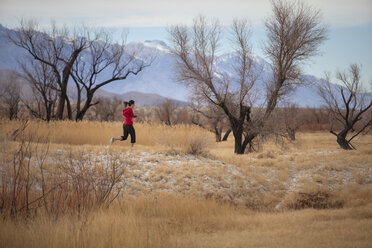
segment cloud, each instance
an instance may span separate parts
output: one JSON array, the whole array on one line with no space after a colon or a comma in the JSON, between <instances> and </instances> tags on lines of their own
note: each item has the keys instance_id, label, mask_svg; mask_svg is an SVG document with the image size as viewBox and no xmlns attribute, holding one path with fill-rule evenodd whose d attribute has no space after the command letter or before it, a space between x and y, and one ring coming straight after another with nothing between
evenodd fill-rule
<instances>
[{"instance_id":1,"label":"cloud","mask_svg":"<svg viewBox=\"0 0 372 248\"><path fill-rule=\"evenodd\" d=\"M185 23L190 24L193 18L199 14L203 14L209 17L219 18L224 24L229 24L233 18L248 18L254 25L262 24L263 19L271 12L270 1L250 0L145 0L108 0L108 1L96 0L0 0L0 22L7 25L14 25L19 18L37 18L47 22L52 18L59 22L70 24L82 22L93 25L104 26L165 26L178 23ZM372 22L372 1L368 0L304 0L322 11L326 22L334 26L355 26Z\"/></svg>"}]
</instances>

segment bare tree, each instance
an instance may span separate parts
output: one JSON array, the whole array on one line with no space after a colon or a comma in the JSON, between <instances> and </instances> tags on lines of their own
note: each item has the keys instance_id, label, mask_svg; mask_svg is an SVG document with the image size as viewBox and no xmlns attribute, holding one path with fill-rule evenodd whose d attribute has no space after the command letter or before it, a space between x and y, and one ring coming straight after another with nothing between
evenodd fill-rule
<instances>
[{"instance_id":1,"label":"bare tree","mask_svg":"<svg viewBox=\"0 0 372 248\"><path fill-rule=\"evenodd\" d=\"M221 108L213 104L208 104L207 106L192 104L192 109L195 113L193 116L192 123L196 125L200 126L206 129L215 134L216 142L222 141L222 135L223 129L227 127L226 120L226 116ZM228 136L232 129L228 129L224 136L225 142Z\"/></svg>"},{"instance_id":2,"label":"bare tree","mask_svg":"<svg viewBox=\"0 0 372 248\"><path fill-rule=\"evenodd\" d=\"M115 98L105 98L101 97L97 99L98 104L94 105L92 109L96 120L105 121L115 121L116 119L115 117L122 102L123 101L118 98L114 97Z\"/></svg>"},{"instance_id":3,"label":"bare tree","mask_svg":"<svg viewBox=\"0 0 372 248\"><path fill-rule=\"evenodd\" d=\"M321 24L321 18L320 11L312 8L301 2L284 1L280 0L273 0L272 5L273 15L265 21L268 39L264 50L271 62L274 73L273 79L267 83L267 106L265 116L269 116L275 108L280 97L286 94L295 88L299 84L304 83L299 80L301 73L301 64L313 56L317 54L319 45L326 39L327 28Z\"/></svg>"},{"instance_id":4,"label":"bare tree","mask_svg":"<svg viewBox=\"0 0 372 248\"><path fill-rule=\"evenodd\" d=\"M352 140L369 127L372 126L372 116L368 110L372 109L372 94L362 93L362 88L360 76L360 67L356 64L351 64L349 70L346 72L337 72L336 77L341 84L342 85L335 85L330 83L330 76L326 75L325 83L319 86L319 93L326 104L334 120L342 125L342 129L337 134L333 129L333 122L329 131L337 137L337 142L341 148L348 150L355 149L355 148L351 143ZM350 137L347 137L349 132L357 132ZM356 125L360 126L357 131Z\"/></svg>"},{"instance_id":5,"label":"bare tree","mask_svg":"<svg viewBox=\"0 0 372 248\"><path fill-rule=\"evenodd\" d=\"M192 118L190 114L190 111L188 106L178 106L176 109L174 116L174 123L179 124L191 124L192 122Z\"/></svg>"},{"instance_id":6,"label":"bare tree","mask_svg":"<svg viewBox=\"0 0 372 248\"><path fill-rule=\"evenodd\" d=\"M311 108L309 110L311 114L310 118L309 119L310 122L314 122L318 125L324 124L328 124L329 120L328 110L324 108Z\"/></svg>"},{"instance_id":7,"label":"bare tree","mask_svg":"<svg viewBox=\"0 0 372 248\"><path fill-rule=\"evenodd\" d=\"M286 102L282 108L278 109L278 114L282 120L282 122L284 125L285 132L287 133L289 139L293 141L296 139L296 133L300 127L303 121L303 120L300 116L300 111L298 106L294 103L290 103Z\"/></svg>"},{"instance_id":8,"label":"bare tree","mask_svg":"<svg viewBox=\"0 0 372 248\"><path fill-rule=\"evenodd\" d=\"M176 107L175 103L170 99L166 99L160 106L157 106L156 110L156 114L159 120L163 123L170 126L176 124L175 121L174 114Z\"/></svg>"},{"instance_id":9,"label":"bare tree","mask_svg":"<svg viewBox=\"0 0 372 248\"><path fill-rule=\"evenodd\" d=\"M233 41L238 62L234 67L236 76L230 77L216 71L215 67L216 61L216 52L220 39L221 28L218 22L208 23L204 17L200 17L194 20L194 24L190 33L188 27L179 25L173 27L169 30L172 39L173 47L173 53L178 57L177 74L179 80L187 83L195 89L193 94L198 94L206 101L220 107L228 118L235 140L235 153L241 154L245 152L246 147L261 133L277 104L279 98L299 84L300 64L317 52L317 48L325 38L326 28L321 25L319 12L299 2L292 3L280 1L272 1L273 14L266 22L268 40L265 45L265 51L272 63L273 77L270 81L266 82L267 88L266 93L267 97L265 110L262 116L252 119L251 112L253 97L252 89L258 79L260 74L253 64L253 60L250 55L251 47L249 40L250 33L246 21L235 20L232 25Z\"/></svg>"},{"instance_id":10,"label":"bare tree","mask_svg":"<svg viewBox=\"0 0 372 248\"><path fill-rule=\"evenodd\" d=\"M20 63L24 74L24 77L29 84L32 90L33 94L33 98L29 100L23 98L23 102L26 107L34 117L44 120L48 122L54 117L55 113L55 108L58 95L56 79L51 67L39 61L30 59L27 63Z\"/></svg>"},{"instance_id":11,"label":"bare tree","mask_svg":"<svg viewBox=\"0 0 372 248\"><path fill-rule=\"evenodd\" d=\"M50 67L54 74L58 88L58 102L56 116L57 119L63 119L64 110L65 104L67 107L67 114L69 119L73 119L73 112L69 98L67 94L67 86L71 75L76 84L78 99L75 120L82 120L87 110L96 103L92 103L94 94L99 88L114 81L126 79L130 74L137 75L145 67L151 64L137 58L138 50L134 49L129 52L125 49L124 42L121 44L110 44L112 35L104 30L92 30L82 26L71 30L66 28L59 29L53 22L49 32L40 32L37 23L33 21L26 22L22 21L19 29L15 32L9 32L8 37L14 44L26 50L32 58ZM105 78L100 77L103 73L108 71L110 76ZM86 95L84 100L81 95L83 91ZM84 55L87 59L82 59Z\"/></svg>"},{"instance_id":12,"label":"bare tree","mask_svg":"<svg viewBox=\"0 0 372 248\"><path fill-rule=\"evenodd\" d=\"M246 104L248 91L252 88L257 78L251 71L252 67L252 60L249 56L250 47L249 40L249 34L246 21L235 21L233 27L235 41L238 45L236 51L239 55L239 64L236 68L239 78L234 82L240 85L238 92L233 92L229 88L231 80L215 70L216 58L216 50L219 44L220 38L221 28L217 21L214 22L209 25L204 17L200 17L194 20L194 24L191 31L191 38L188 28L184 26L173 26L170 31L174 48L173 53L178 57L177 68L177 73L178 79L191 85L194 89L194 94L200 96L206 103L210 103L215 105L222 109L228 118L232 128L235 139L235 153L243 153L248 142L242 139L245 119L250 109Z\"/></svg>"},{"instance_id":13,"label":"bare tree","mask_svg":"<svg viewBox=\"0 0 372 248\"><path fill-rule=\"evenodd\" d=\"M18 83L19 76L16 72L12 72L8 74L3 78L2 77L3 82L1 82L0 97L1 98L6 112L10 120L18 118L19 109L20 109L21 94L21 90L19 82Z\"/></svg>"},{"instance_id":14,"label":"bare tree","mask_svg":"<svg viewBox=\"0 0 372 248\"><path fill-rule=\"evenodd\" d=\"M140 52L139 48L126 49L125 40L124 38L121 44L112 44L112 34L105 31L101 31L98 36L100 40L92 42L88 50L79 55L72 68L72 73L71 75L76 84L78 96L75 120L77 121L83 119L85 114L90 107L98 103L98 101L93 102L93 98L96 91L100 88L112 82L125 79L130 75L136 75L141 72L144 68L150 66L154 58L151 57L139 59L137 57ZM85 91L85 98L83 103L81 94ZM101 75L110 75L103 77Z\"/></svg>"},{"instance_id":15,"label":"bare tree","mask_svg":"<svg viewBox=\"0 0 372 248\"><path fill-rule=\"evenodd\" d=\"M72 67L81 52L90 47L92 40L96 40L98 37L90 37L91 35L87 28L75 28L72 32L65 27L61 29L57 27L55 23L51 23L50 31L40 32L38 25L35 21L30 20L28 21L21 21L20 27L14 32L9 32L8 37L15 45L25 49L32 58L50 67L54 74L59 88L58 93L58 102L56 115L57 119L63 119L64 109L65 105L67 105L68 118L72 120L72 112L70 102L67 93L67 87L71 72Z\"/></svg>"}]
</instances>

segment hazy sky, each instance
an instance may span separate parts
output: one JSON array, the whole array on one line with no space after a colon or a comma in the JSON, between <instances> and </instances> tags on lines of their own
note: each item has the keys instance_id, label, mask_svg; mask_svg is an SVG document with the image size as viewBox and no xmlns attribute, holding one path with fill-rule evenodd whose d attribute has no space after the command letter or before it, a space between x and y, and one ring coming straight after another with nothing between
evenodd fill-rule
<instances>
[{"instance_id":1,"label":"hazy sky","mask_svg":"<svg viewBox=\"0 0 372 248\"><path fill-rule=\"evenodd\" d=\"M190 24L195 16L202 14L208 17L218 18L225 25L230 25L232 18L246 18L251 22L253 31L252 40L254 44L254 53L263 56L259 45L265 37L262 20L270 14L270 0L137 0L22 0L0 0L0 23L8 27L16 27L21 18L36 18L42 24L48 24L52 18L59 24L75 25L83 22L87 25L101 26L118 28L125 27L129 29L129 40L149 40L156 39L167 40L167 34L164 27L174 24ZM372 0L304 0L306 2L322 11L325 23L330 27L329 39L321 48L323 55L315 57L305 69L306 73L321 76L324 70L332 71L345 68L348 64L356 62L362 64L365 81L372 81Z\"/></svg>"},{"instance_id":2,"label":"hazy sky","mask_svg":"<svg viewBox=\"0 0 372 248\"><path fill-rule=\"evenodd\" d=\"M1 22L7 24L11 24L21 17L33 17L47 19L54 18L59 21L70 23L83 21L90 24L109 26L165 26L171 24L182 22L190 22L195 15L200 14L219 18L224 22L228 23L235 17L247 17L255 24L261 24L263 19L270 11L270 0L264 0L155 0L46 0L0 0L1 6L0 10ZM372 0L304 0L316 7L321 9L324 14L325 20L335 26L353 26L372 22Z\"/></svg>"}]
</instances>

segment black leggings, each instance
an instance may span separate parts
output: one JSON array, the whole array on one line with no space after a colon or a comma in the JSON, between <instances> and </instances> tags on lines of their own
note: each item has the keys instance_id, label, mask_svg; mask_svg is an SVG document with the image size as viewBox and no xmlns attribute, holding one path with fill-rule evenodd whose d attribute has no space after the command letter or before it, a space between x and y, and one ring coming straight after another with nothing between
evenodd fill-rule
<instances>
[{"instance_id":1,"label":"black leggings","mask_svg":"<svg viewBox=\"0 0 372 248\"><path fill-rule=\"evenodd\" d=\"M128 138L128 134L130 134L131 138L131 143L135 143L136 141L135 130L133 126L134 125L124 124L123 125L123 133L122 140L126 140Z\"/></svg>"}]
</instances>

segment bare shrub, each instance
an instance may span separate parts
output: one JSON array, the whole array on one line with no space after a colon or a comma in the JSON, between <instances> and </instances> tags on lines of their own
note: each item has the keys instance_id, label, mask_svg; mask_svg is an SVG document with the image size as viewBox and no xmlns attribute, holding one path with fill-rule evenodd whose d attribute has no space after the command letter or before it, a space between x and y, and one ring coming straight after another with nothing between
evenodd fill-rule
<instances>
[{"instance_id":1,"label":"bare shrub","mask_svg":"<svg viewBox=\"0 0 372 248\"><path fill-rule=\"evenodd\" d=\"M166 125L170 126L180 124L189 124L191 123L188 110L187 107L178 106L177 102L174 102L176 101L170 99L166 99L161 105L155 107L155 118Z\"/></svg>"},{"instance_id":2,"label":"bare shrub","mask_svg":"<svg viewBox=\"0 0 372 248\"><path fill-rule=\"evenodd\" d=\"M58 216L65 213L76 213L81 214L100 207L109 206L118 196L124 185L125 162L115 154L106 153L104 162L95 160L87 153L83 151L77 154L72 152L59 154L51 156L47 139L36 138L32 133L26 133L27 121L23 126L19 127L16 136L10 133L7 137L14 137L15 143L10 143L4 139L0 144L1 162L0 197L0 213L5 217L22 217L26 218L31 217L42 211L46 212L49 216Z\"/></svg>"},{"instance_id":3,"label":"bare shrub","mask_svg":"<svg viewBox=\"0 0 372 248\"><path fill-rule=\"evenodd\" d=\"M12 72L5 77L6 78L1 78L0 87L0 111L4 113L10 120L15 119L17 119L20 110L21 94L21 87L19 81L18 83L19 76L16 72Z\"/></svg>"},{"instance_id":4,"label":"bare shrub","mask_svg":"<svg viewBox=\"0 0 372 248\"><path fill-rule=\"evenodd\" d=\"M160 121L160 122L170 126L176 124L174 120L174 112L176 108L176 106L174 102L170 99L166 99L161 105L156 108L156 114Z\"/></svg>"},{"instance_id":5,"label":"bare shrub","mask_svg":"<svg viewBox=\"0 0 372 248\"><path fill-rule=\"evenodd\" d=\"M122 105L122 100L116 97L112 98L104 98L102 97L95 99L98 103L92 107L92 115L91 119L102 121L114 121L118 120L116 114L121 111L118 111L119 109Z\"/></svg>"},{"instance_id":6,"label":"bare shrub","mask_svg":"<svg viewBox=\"0 0 372 248\"><path fill-rule=\"evenodd\" d=\"M192 136L188 138L188 144L187 153L194 155L206 155L210 146L210 142L203 136Z\"/></svg>"},{"instance_id":7,"label":"bare shrub","mask_svg":"<svg viewBox=\"0 0 372 248\"><path fill-rule=\"evenodd\" d=\"M1 153L3 154L1 162L1 193L0 197L2 203L0 211L3 214L13 217L15 217L20 214L27 216L27 217L31 215L31 211L34 211L35 205L40 199L35 191L38 186L37 177L37 170L33 163L33 154L38 153L38 147L33 144L33 138L30 134L26 136L24 131L27 126L27 122L26 122L14 132L8 136L18 141L18 146L11 146L6 142L1 143Z\"/></svg>"},{"instance_id":8,"label":"bare shrub","mask_svg":"<svg viewBox=\"0 0 372 248\"><path fill-rule=\"evenodd\" d=\"M339 200L333 195L329 192L320 190L312 192L301 192L295 193L294 197L291 201L286 204L287 209L297 209L295 210L309 208L319 209L338 208L342 208L344 204L344 202L340 200Z\"/></svg>"},{"instance_id":9,"label":"bare shrub","mask_svg":"<svg viewBox=\"0 0 372 248\"><path fill-rule=\"evenodd\" d=\"M299 108L296 104L290 103L285 103L284 107L278 109L278 113L279 115L282 119L282 123L284 124L284 128L288 137L293 142L296 138L296 133L299 129L302 123L302 119L300 118L299 117L300 113Z\"/></svg>"},{"instance_id":10,"label":"bare shrub","mask_svg":"<svg viewBox=\"0 0 372 248\"><path fill-rule=\"evenodd\" d=\"M53 198L63 198L65 201L60 201L60 205L55 207L54 212L72 212L83 213L99 207L107 207L117 198L124 185L123 174L124 176L125 165L121 159L116 154L106 154L106 160L104 164L97 162L89 155L83 155L87 152L81 151L76 154L70 151L67 155L67 158L57 161L57 168L59 168L59 172L67 182L54 192Z\"/></svg>"},{"instance_id":11,"label":"bare shrub","mask_svg":"<svg viewBox=\"0 0 372 248\"><path fill-rule=\"evenodd\" d=\"M301 131L321 131L328 130L330 125L329 111L327 109L323 108L305 108L300 110L301 114L299 118L301 125L299 129Z\"/></svg>"},{"instance_id":12,"label":"bare shrub","mask_svg":"<svg viewBox=\"0 0 372 248\"><path fill-rule=\"evenodd\" d=\"M228 126L228 122L224 113L222 110L214 105L210 104L206 106L198 103L197 99L195 99L191 107L194 113L193 114L192 123L201 127L215 134L216 142L226 141L232 129ZM228 129L222 139L223 129Z\"/></svg>"}]
</instances>

